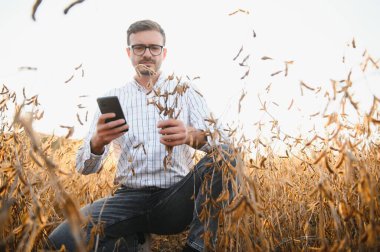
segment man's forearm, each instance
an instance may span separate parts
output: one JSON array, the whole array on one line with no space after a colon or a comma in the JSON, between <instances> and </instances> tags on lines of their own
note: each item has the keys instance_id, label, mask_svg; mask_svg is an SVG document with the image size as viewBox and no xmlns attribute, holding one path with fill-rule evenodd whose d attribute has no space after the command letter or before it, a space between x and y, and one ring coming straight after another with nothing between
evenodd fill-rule
<instances>
[{"instance_id":1,"label":"man's forearm","mask_svg":"<svg viewBox=\"0 0 380 252\"><path fill-rule=\"evenodd\" d=\"M207 143L207 141L206 132L197 129L193 127L189 127L187 128L188 132L188 136L187 139L186 144L196 149L199 149Z\"/></svg>"},{"instance_id":2,"label":"man's forearm","mask_svg":"<svg viewBox=\"0 0 380 252\"><path fill-rule=\"evenodd\" d=\"M94 137L93 137L90 142L91 153L98 155L102 155L104 152L104 146L100 145L98 145L94 144Z\"/></svg>"}]
</instances>

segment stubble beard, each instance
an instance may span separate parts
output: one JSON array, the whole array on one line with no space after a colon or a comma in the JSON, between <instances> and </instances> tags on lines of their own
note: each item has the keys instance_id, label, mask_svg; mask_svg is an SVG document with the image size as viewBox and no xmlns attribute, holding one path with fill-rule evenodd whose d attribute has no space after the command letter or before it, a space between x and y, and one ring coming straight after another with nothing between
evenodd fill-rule
<instances>
[{"instance_id":1,"label":"stubble beard","mask_svg":"<svg viewBox=\"0 0 380 252\"><path fill-rule=\"evenodd\" d=\"M136 67L136 70L143 76L149 76L157 72L158 70L156 64L156 62L151 59L147 59L145 58L141 60ZM148 66L143 63L147 63L146 62L153 64L153 65Z\"/></svg>"}]
</instances>

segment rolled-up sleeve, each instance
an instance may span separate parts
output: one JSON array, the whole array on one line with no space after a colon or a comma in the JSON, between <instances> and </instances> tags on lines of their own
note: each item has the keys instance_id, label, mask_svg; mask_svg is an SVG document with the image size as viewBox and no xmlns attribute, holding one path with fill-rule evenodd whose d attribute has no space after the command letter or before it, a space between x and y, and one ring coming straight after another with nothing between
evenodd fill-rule
<instances>
[{"instance_id":1,"label":"rolled-up sleeve","mask_svg":"<svg viewBox=\"0 0 380 252\"><path fill-rule=\"evenodd\" d=\"M85 175L97 172L102 166L102 161L107 154L109 149L109 145L105 146L105 151L100 155L93 154L91 151L90 141L92 137L95 132L98 119L100 115L100 111L98 109L95 114L88 133L83 142L83 144L78 150L76 158L76 170L80 173Z\"/></svg>"},{"instance_id":2,"label":"rolled-up sleeve","mask_svg":"<svg viewBox=\"0 0 380 252\"><path fill-rule=\"evenodd\" d=\"M206 152L209 152L212 146L218 145L220 141L219 140L226 137L222 130L221 131L221 126L219 122L215 119L215 121L213 120L208 106L207 105L206 101L203 96L196 88L192 83L186 93L187 95L187 101L189 108L189 119L191 126L199 130L206 131L207 143L200 148L199 150Z\"/></svg>"}]
</instances>

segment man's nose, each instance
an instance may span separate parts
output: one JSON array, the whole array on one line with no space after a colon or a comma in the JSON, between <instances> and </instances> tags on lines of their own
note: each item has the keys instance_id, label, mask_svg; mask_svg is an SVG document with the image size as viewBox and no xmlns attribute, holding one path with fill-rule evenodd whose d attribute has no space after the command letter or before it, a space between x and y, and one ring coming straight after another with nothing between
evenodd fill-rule
<instances>
[{"instance_id":1,"label":"man's nose","mask_svg":"<svg viewBox=\"0 0 380 252\"><path fill-rule=\"evenodd\" d=\"M149 48L147 46L144 52L142 56L141 54L142 57L147 57L151 58L153 55L151 53Z\"/></svg>"}]
</instances>

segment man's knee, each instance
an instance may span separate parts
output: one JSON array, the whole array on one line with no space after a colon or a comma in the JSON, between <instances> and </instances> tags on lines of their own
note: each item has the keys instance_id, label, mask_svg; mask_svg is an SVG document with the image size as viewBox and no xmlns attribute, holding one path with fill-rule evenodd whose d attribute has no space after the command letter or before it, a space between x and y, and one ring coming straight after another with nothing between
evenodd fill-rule
<instances>
[{"instance_id":1,"label":"man's knee","mask_svg":"<svg viewBox=\"0 0 380 252\"><path fill-rule=\"evenodd\" d=\"M76 246L74 237L72 235L71 229L69 223L66 221L64 221L53 230L50 234L48 238L48 246L51 248L58 250L63 246L65 246L66 250L69 251L74 251Z\"/></svg>"},{"instance_id":2,"label":"man's knee","mask_svg":"<svg viewBox=\"0 0 380 252\"><path fill-rule=\"evenodd\" d=\"M237 153L234 149L234 148L229 145L225 144L221 145L219 145L214 147L210 153L208 154L210 158L209 163L205 166L212 166L215 170L215 167L218 171L222 169L223 170L226 172L231 173L231 172L235 173L236 161L236 157Z\"/></svg>"}]
</instances>

